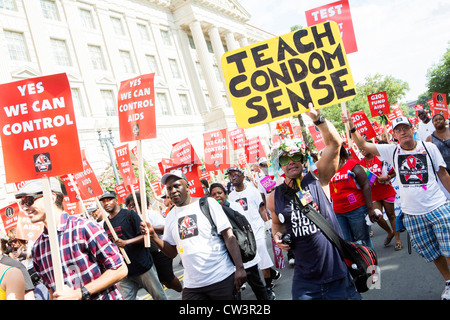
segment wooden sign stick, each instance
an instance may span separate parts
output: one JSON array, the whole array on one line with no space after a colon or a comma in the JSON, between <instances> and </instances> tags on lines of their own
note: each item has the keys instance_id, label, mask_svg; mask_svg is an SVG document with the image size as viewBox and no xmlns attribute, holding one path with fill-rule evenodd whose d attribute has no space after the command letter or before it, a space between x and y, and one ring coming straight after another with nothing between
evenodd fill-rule
<instances>
[{"instance_id":1,"label":"wooden sign stick","mask_svg":"<svg viewBox=\"0 0 450 320\"><path fill-rule=\"evenodd\" d=\"M141 205L143 209L142 220L147 230L147 216L146 212L147 204L146 192L145 179L145 174L143 157L142 152L142 141L138 139L137 144L138 166L138 173L139 177L140 189ZM151 244L148 230L144 236L144 243L146 248L150 248ZM136 208L138 207L137 202L135 199Z\"/></svg>"},{"instance_id":2,"label":"wooden sign stick","mask_svg":"<svg viewBox=\"0 0 450 320\"><path fill-rule=\"evenodd\" d=\"M64 285L64 279L62 269L61 257L59 247L57 231L57 225L60 221L56 221L54 213L54 205L52 199L52 195L49 178L45 176L42 180L43 193L46 216L47 226L49 237L52 263L56 289L58 291L62 290Z\"/></svg>"}]
</instances>

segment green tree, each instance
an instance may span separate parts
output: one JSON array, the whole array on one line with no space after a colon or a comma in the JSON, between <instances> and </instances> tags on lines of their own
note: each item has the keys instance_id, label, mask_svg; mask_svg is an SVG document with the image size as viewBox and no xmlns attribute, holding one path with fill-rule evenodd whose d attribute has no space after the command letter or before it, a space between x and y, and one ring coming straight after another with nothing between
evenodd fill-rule
<instances>
[{"instance_id":1,"label":"green tree","mask_svg":"<svg viewBox=\"0 0 450 320\"><path fill-rule=\"evenodd\" d=\"M428 90L427 94L431 97L432 92L437 92L446 94L450 93L450 41L447 50L441 59L439 63L435 64L430 68L428 69L427 74L427 84ZM449 99L446 100L450 103Z\"/></svg>"},{"instance_id":2,"label":"green tree","mask_svg":"<svg viewBox=\"0 0 450 320\"><path fill-rule=\"evenodd\" d=\"M346 103L346 107L350 114L360 110L364 110L370 121L376 120L379 124L381 121L381 117L376 117L372 118L368 101L367 96L371 94L383 91L386 91L389 103L391 105L399 103L399 104L404 114L408 116L412 116L411 112L415 112L411 110L404 104L398 102L404 97L409 88L409 84L406 82L395 78L389 75L385 76L376 73L374 76L367 76L364 80L364 82L356 84L356 96L351 100ZM344 131L344 127L341 122L340 115L342 111L341 105L334 105L321 110L324 114L335 126L340 131Z\"/></svg>"}]
</instances>

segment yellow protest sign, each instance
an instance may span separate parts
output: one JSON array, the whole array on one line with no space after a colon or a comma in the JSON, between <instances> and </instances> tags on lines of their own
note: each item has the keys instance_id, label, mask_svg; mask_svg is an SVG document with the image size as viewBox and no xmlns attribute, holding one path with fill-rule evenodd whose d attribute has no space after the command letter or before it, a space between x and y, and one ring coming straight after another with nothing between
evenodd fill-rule
<instances>
[{"instance_id":1,"label":"yellow protest sign","mask_svg":"<svg viewBox=\"0 0 450 320\"><path fill-rule=\"evenodd\" d=\"M332 21L323 23L289 33L285 35L227 52L221 57L221 63L229 95L238 126L243 128L247 128L277 120L308 111L307 107L309 102L314 103L314 110L349 100L356 95L355 85L349 67L338 25Z\"/></svg>"}]
</instances>

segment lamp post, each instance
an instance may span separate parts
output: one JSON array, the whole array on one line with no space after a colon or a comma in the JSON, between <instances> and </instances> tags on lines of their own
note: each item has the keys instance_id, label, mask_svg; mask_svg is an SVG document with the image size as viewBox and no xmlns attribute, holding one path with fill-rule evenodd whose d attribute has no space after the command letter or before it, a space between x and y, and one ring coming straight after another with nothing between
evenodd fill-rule
<instances>
[{"instance_id":1,"label":"lamp post","mask_svg":"<svg viewBox=\"0 0 450 320\"><path fill-rule=\"evenodd\" d=\"M99 128L97 131L98 134L98 138L102 148L103 151L104 149L105 144L106 145L110 159L112 168L113 170L116 181L116 184L119 185L120 181L118 173L115 164L113 149L114 147L114 138L112 134L112 130L108 128L109 136L103 136Z\"/></svg>"}]
</instances>

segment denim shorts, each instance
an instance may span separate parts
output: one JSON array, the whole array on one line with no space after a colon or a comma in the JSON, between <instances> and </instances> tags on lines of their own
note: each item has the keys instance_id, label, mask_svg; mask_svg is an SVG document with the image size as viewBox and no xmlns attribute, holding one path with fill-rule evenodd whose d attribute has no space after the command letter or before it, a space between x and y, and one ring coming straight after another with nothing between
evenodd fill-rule
<instances>
[{"instance_id":1,"label":"denim shorts","mask_svg":"<svg viewBox=\"0 0 450 320\"><path fill-rule=\"evenodd\" d=\"M450 207L448 201L447 203L428 213L420 215L412 215L405 213L404 215L403 222L411 237L411 242L416 251L429 262L432 262L441 256L450 257Z\"/></svg>"}]
</instances>

